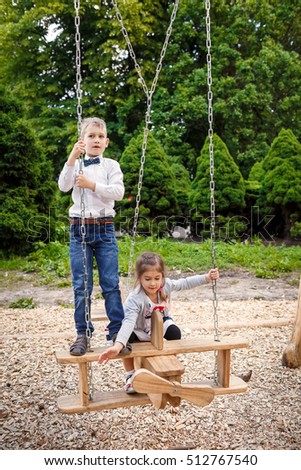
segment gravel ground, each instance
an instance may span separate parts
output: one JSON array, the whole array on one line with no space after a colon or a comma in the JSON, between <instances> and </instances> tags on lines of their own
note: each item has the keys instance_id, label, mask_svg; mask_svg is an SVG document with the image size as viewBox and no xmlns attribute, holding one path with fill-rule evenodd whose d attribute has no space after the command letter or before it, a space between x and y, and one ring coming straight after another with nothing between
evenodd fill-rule
<instances>
[{"instance_id":1,"label":"gravel ground","mask_svg":"<svg viewBox=\"0 0 301 470\"><path fill-rule=\"evenodd\" d=\"M67 348L74 337L72 309L57 305L57 299L66 300L62 291L52 291L52 301L46 296L46 302L32 289L31 294L36 297L38 307L32 310L4 308L1 314L4 350L4 397L2 409L3 425L2 449L80 449L84 450L109 449L143 450L168 449L268 449L293 450L301 448L301 369L288 369L281 365L282 354L290 339L297 308L298 284L290 279L278 280L258 280L245 273L225 273L218 288L218 311L221 337L232 336L242 336L250 340L250 348L232 351L232 372L238 375L252 371L248 393L216 397L208 407L200 408L184 401L175 409L168 404L164 410L157 410L150 405L67 416L57 410L57 398L61 395L77 393L77 367L58 365L55 359L55 351ZM192 337L213 336L211 291L208 286L194 289L193 293L176 293L172 299L173 317L182 329L184 338ZM179 355L186 368L182 381L190 382L212 377L214 362L213 353ZM93 365L93 383L96 390L106 390L123 387L124 375L121 361L114 361L104 366ZM97 333L92 345L102 345L105 322L95 323ZM101 299L93 302L93 312L104 311ZM8 299L10 294L4 291L3 296Z\"/></svg>"}]
</instances>

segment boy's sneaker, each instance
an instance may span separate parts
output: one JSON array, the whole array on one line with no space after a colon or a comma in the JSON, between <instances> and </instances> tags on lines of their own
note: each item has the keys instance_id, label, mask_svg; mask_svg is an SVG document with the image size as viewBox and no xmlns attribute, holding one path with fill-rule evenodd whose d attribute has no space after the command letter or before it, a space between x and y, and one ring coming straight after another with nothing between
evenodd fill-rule
<instances>
[{"instance_id":1,"label":"boy's sneaker","mask_svg":"<svg viewBox=\"0 0 301 470\"><path fill-rule=\"evenodd\" d=\"M132 394L136 393L132 385L132 378L133 374L129 374L126 378L126 385L125 383L124 389L127 394Z\"/></svg>"}]
</instances>

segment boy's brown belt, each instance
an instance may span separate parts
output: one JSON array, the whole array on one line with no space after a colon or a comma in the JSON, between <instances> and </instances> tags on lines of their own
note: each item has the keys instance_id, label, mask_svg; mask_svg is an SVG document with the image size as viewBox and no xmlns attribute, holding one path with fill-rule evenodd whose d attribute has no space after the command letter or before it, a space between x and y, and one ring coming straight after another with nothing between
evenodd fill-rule
<instances>
[{"instance_id":1,"label":"boy's brown belt","mask_svg":"<svg viewBox=\"0 0 301 470\"><path fill-rule=\"evenodd\" d=\"M91 225L99 225L112 224L113 222L113 218L85 218L84 220L85 226L86 224ZM82 220L81 218L70 218L70 224L73 225L81 224Z\"/></svg>"}]
</instances>

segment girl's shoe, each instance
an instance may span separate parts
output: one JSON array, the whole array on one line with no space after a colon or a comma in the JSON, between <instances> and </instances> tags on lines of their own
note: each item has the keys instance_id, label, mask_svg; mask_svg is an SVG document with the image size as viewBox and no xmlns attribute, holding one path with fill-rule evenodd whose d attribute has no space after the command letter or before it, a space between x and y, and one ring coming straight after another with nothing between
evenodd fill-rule
<instances>
[{"instance_id":1,"label":"girl's shoe","mask_svg":"<svg viewBox=\"0 0 301 470\"><path fill-rule=\"evenodd\" d=\"M126 378L126 383L124 387L124 391L128 394L132 394L136 393L132 385L132 378L133 374L129 374Z\"/></svg>"}]
</instances>

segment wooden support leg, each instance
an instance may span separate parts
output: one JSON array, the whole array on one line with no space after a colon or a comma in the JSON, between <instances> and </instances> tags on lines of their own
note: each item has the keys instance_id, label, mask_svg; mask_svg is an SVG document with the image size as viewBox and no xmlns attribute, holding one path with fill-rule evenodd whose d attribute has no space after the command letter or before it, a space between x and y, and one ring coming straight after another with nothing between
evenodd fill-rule
<instances>
[{"instance_id":1,"label":"wooden support leg","mask_svg":"<svg viewBox=\"0 0 301 470\"><path fill-rule=\"evenodd\" d=\"M171 382L181 382L181 376L184 372L185 369L183 365L173 354L169 356L164 356L148 357L142 358L142 367L147 369L159 376L163 377ZM150 398L154 406L158 409L163 409L168 402L174 407L179 406L181 402L181 398L176 396L172 396L169 394L163 393L165 394L149 394L149 398Z\"/></svg>"},{"instance_id":2,"label":"wooden support leg","mask_svg":"<svg viewBox=\"0 0 301 470\"><path fill-rule=\"evenodd\" d=\"M282 357L282 365L291 368L297 368L301 366L301 277L300 279L299 290L297 310L295 320L294 326L292 334L290 341L285 350Z\"/></svg>"},{"instance_id":3,"label":"wooden support leg","mask_svg":"<svg viewBox=\"0 0 301 470\"><path fill-rule=\"evenodd\" d=\"M134 369L137 370L141 368L142 366L142 357L134 357L133 359L134 365Z\"/></svg>"},{"instance_id":4,"label":"wooden support leg","mask_svg":"<svg viewBox=\"0 0 301 470\"><path fill-rule=\"evenodd\" d=\"M152 312L151 325L151 342L156 349L162 350L163 348L163 320L161 312L158 310L156 310Z\"/></svg>"},{"instance_id":5,"label":"wooden support leg","mask_svg":"<svg viewBox=\"0 0 301 470\"><path fill-rule=\"evenodd\" d=\"M230 357L231 351L229 350L219 350L218 353L218 383L223 387L228 388L230 385Z\"/></svg>"},{"instance_id":6,"label":"wooden support leg","mask_svg":"<svg viewBox=\"0 0 301 470\"><path fill-rule=\"evenodd\" d=\"M88 364L86 363L80 363L79 366L79 392L81 405L88 405L89 399L89 394L88 373Z\"/></svg>"},{"instance_id":7,"label":"wooden support leg","mask_svg":"<svg viewBox=\"0 0 301 470\"><path fill-rule=\"evenodd\" d=\"M147 394L153 405L156 409L164 409L167 403L167 394L156 394L151 393Z\"/></svg>"}]
</instances>

